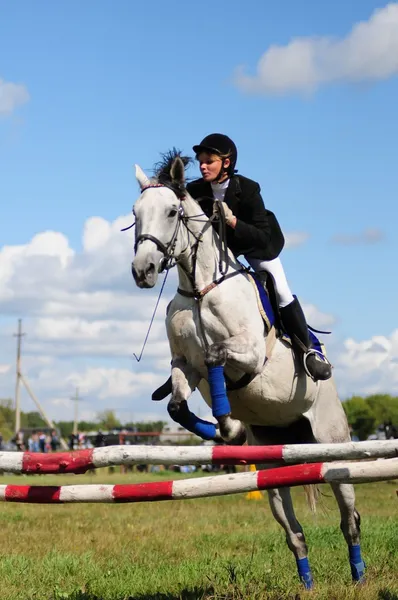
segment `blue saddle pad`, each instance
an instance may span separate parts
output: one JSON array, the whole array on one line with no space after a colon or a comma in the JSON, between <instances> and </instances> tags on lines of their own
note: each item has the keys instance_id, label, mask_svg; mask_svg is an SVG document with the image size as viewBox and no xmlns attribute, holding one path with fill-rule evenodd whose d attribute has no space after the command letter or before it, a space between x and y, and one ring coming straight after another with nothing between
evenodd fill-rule
<instances>
[{"instance_id":1,"label":"blue saddle pad","mask_svg":"<svg viewBox=\"0 0 398 600\"><path fill-rule=\"evenodd\" d=\"M273 308L269 296L264 287L263 282L259 278L255 272L250 272L249 274L256 286L258 294L258 300L261 304L262 312L260 308L260 312L267 327L268 331L274 326L276 321L274 309Z\"/></svg>"},{"instance_id":2,"label":"blue saddle pad","mask_svg":"<svg viewBox=\"0 0 398 600\"><path fill-rule=\"evenodd\" d=\"M267 327L268 332L276 323L276 319L275 312L268 294L264 288L263 282L259 278L255 272L250 272L249 274L256 286L258 294L258 299L261 304L260 312ZM312 348L320 353L321 357L326 358L324 345L320 341L312 330L308 329L310 339ZM282 339L292 344L290 336L283 332Z\"/></svg>"}]
</instances>

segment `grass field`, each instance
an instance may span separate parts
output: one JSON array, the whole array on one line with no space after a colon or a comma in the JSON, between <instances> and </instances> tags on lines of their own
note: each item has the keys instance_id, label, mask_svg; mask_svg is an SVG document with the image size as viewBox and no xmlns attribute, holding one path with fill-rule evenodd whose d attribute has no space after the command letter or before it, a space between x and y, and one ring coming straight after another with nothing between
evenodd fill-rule
<instances>
[{"instance_id":1,"label":"grass field","mask_svg":"<svg viewBox=\"0 0 398 600\"><path fill-rule=\"evenodd\" d=\"M305 530L316 587L312 593L304 593L297 579L294 557L286 547L283 532L271 516L266 498L262 501L248 500L244 494L224 497L173 502L121 505L91 504L49 506L45 505L2 504L0 513L1 531L0 600L128 600L178 600L215 599L232 600L327 599L398 600L398 482L357 485L357 506L362 518L362 550L368 566L366 585L354 587L351 583L346 545L339 529L339 514L329 486L322 486L323 495L316 514L312 515L307 507L303 488L298 488L293 491L298 516ZM104 469L95 475L69 476L2 476L0 483L60 485L82 483L125 483L175 478L180 475L166 473L149 475L109 473Z\"/></svg>"}]
</instances>

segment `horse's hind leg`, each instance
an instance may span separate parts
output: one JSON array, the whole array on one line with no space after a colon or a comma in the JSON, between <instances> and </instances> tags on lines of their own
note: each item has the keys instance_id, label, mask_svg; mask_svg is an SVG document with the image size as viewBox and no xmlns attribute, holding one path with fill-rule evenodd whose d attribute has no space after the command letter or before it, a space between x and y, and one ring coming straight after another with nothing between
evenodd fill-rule
<instances>
[{"instance_id":1,"label":"horse's hind leg","mask_svg":"<svg viewBox=\"0 0 398 600\"><path fill-rule=\"evenodd\" d=\"M347 420L332 379L321 383L319 395L314 406L311 410L311 421L314 438L318 443L326 443L347 442L351 441ZM355 508L355 494L353 486L349 484L330 484L339 506L341 517L341 529L348 546L350 566L353 580L359 582L364 580L365 565L361 557L360 542L360 517Z\"/></svg>"},{"instance_id":2,"label":"horse's hind leg","mask_svg":"<svg viewBox=\"0 0 398 600\"><path fill-rule=\"evenodd\" d=\"M271 510L275 519L284 528L286 535L286 539L288 546L293 553L295 557L299 576L306 589L311 589L313 585L312 575L307 556L308 552L303 530L295 515L291 497L290 488L268 489L268 494Z\"/></svg>"},{"instance_id":3,"label":"horse's hind leg","mask_svg":"<svg viewBox=\"0 0 398 600\"><path fill-rule=\"evenodd\" d=\"M341 522L340 527L348 546L349 554L349 560L353 582L360 582L364 581L364 577L365 565L361 556L360 539L360 516L355 507L355 494L353 485L349 484L340 484L332 483L331 486L339 506L341 517Z\"/></svg>"}]
</instances>

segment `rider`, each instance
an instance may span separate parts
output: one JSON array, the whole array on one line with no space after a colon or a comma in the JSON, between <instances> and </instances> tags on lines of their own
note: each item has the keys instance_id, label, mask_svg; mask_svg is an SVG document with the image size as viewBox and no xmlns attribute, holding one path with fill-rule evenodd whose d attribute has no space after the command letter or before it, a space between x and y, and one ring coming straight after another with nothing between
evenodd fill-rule
<instances>
[{"instance_id":1,"label":"rider","mask_svg":"<svg viewBox=\"0 0 398 600\"><path fill-rule=\"evenodd\" d=\"M192 146L199 164L202 178L187 184L187 190L191 196L199 201L204 212L210 217L218 208L219 202L223 205L227 228L227 244L236 257L243 255L255 272L265 271L273 276L277 293L280 315L283 327L291 338L296 353L301 356L308 371L314 381L330 379L331 375L331 365L317 358L317 353L312 349L305 317L298 299L291 293L279 255L284 245L284 238L275 215L265 208L258 183L243 176L236 174L237 150L235 143L226 135L216 133L206 136L199 145ZM171 377L169 380L153 393L152 399L162 399L171 393Z\"/></svg>"}]
</instances>

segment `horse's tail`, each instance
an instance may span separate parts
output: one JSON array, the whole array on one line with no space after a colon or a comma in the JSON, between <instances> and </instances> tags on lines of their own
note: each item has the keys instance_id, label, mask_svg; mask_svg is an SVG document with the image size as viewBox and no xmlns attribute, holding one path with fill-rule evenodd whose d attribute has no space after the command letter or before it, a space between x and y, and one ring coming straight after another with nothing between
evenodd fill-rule
<instances>
[{"instance_id":1,"label":"horse's tail","mask_svg":"<svg viewBox=\"0 0 398 600\"><path fill-rule=\"evenodd\" d=\"M315 514L316 510L317 502L321 494L321 492L319 486L313 485L305 485L304 488L307 500L307 503L312 513Z\"/></svg>"}]
</instances>

